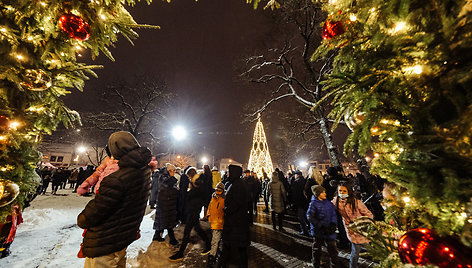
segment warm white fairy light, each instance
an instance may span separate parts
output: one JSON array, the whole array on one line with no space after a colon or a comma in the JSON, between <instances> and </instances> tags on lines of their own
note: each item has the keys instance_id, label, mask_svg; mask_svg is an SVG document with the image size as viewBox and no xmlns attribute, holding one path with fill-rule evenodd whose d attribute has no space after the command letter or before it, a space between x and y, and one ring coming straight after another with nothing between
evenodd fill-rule
<instances>
[{"instance_id":1,"label":"warm white fairy light","mask_svg":"<svg viewBox=\"0 0 472 268\"><path fill-rule=\"evenodd\" d=\"M76 50L82 50L82 47L78 45L75 46Z\"/></svg>"},{"instance_id":2,"label":"warm white fairy light","mask_svg":"<svg viewBox=\"0 0 472 268\"><path fill-rule=\"evenodd\" d=\"M251 151L248 165L248 169L255 172L259 177L262 177L262 171L266 172L269 176L273 171L273 167L264 130L262 122L261 123L260 117L257 123L253 138L253 142Z\"/></svg>"},{"instance_id":3,"label":"warm white fairy light","mask_svg":"<svg viewBox=\"0 0 472 268\"><path fill-rule=\"evenodd\" d=\"M398 22L393 29L389 30L392 31L390 32L394 34L399 32L405 30L407 26L406 22L402 21L400 22Z\"/></svg>"},{"instance_id":4,"label":"warm white fairy light","mask_svg":"<svg viewBox=\"0 0 472 268\"><path fill-rule=\"evenodd\" d=\"M103 14L101 14L100 17L102 20L106 20L106 16Z\"/></svg>"},{"instance_id":5,"label":"warm white fairy light","mask_svg":"<svg viewBox=\"0 0 472 268\"><path fill-rule=\"evenodd\" d=\"M377 158L381 155L379 153L374 153L374 158Z\"/></svg>"},{"instance_id":6,"label":"warm white fairy light","mask_svg":"<svg viewBox=\"0 0 472 268\"><path fill-rule=\"evenodd\" d=\"M463 218L467 218L467 213L463 212L462 211L461 215Z\"/></svg>"},{"instance_id":7,"label":"warm white fairy light","mask_svg":"<svg viewBox=\"0 0 472 268\"><path fill-rule=\"evenodd\" d=\"M411 198L407 196L406 196L402 198L403 201L408 204L409 203L411 202Z\"/></svg>"},{"instance_id":8,"label":"warm white fairy light","mask_svg":"<svg viewBox=\"0 0 472 268\"><path fill-rule=\"evenodd\" d=\"M7 29L3 27L1 29L0 27L0 31L3 32L7 32Z\"/></svg>"},{"instance_id":9,"label":"warm white fairy light","mask_svg":"<svg viewBox=\"0 0 472 268\"><path fill-rule=\"evenodd\" d=\"M8 137L4 135L0 135L0 142L3 141L5 141L7 138Z\"/></svg>"},{"instance_id":10,"label":"warm white fairy light","mask_svg":"<svg viewBox=\"0 0 472 268\"><path fill-rule=\"evenodd\" d=\"M40 2L40 3L44 8L47 4L45 2Z\"/></svg>"},{"instance_id":11,"label":"warm white fairy light","mask_svg":"<svg viewBox=\"0 0 472 268\"><path fill-rule=\"evenodd\" d=\"M404 69L404 72L408 74L416 74L418 75L422 73L423 71L423 66L421 65L416 65L414 66L405 67Z\"/></svg>"},{"instance_id":12,"label":"warm white fairy light","mask_svg":"<svg viewBox=\"0 0 472 268\"><path fill-rule=\"evenodd\" d=\"M17 54L16 57L18 60L24 60L25 59L23 55L19 54Z\"/></svg>"},{"instance_id":13,"label":"warm white fairy light","mask_svg":"<svg viewBox=\"0 0 472 268\"><path fill-rule=\"evenodd\" d=\"M351 21L356 21L357 19L356 15L355 14L351 14L349 18L350 18Z\"/></svg>"},{"instance_id":14,"label":"warm white fairy light","mask_svg":"<svg viewBox=\"0 0 472 268\"><path fill-rule=\"evenodd\" d=\"M10 121L9 128L15 130L20 126L20 123L17 121L12 121L11 123Z\"/></svg>"}]
</instances>

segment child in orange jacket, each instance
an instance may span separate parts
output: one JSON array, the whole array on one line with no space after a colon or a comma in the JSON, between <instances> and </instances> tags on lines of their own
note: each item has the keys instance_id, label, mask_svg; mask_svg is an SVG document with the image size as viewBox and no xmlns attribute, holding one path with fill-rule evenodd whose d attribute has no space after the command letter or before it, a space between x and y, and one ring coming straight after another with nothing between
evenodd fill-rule
<instances>
[{"instance_id":1,"label":"child in orange jacket","mask_svg":"<svg viewBox=\"0 0 472 268\"><path fill-rule=\"evenodd\" d=\"M223 183L219 182L216 186L215 191L209 204L207 215L211 226L212 232L211 250L208 259L208 266L211 267L215 264L215 256L217 252L218 246L221 239L224 221L224 210L223 212L225 197L225 188Z\"/></svg>"}]
</instances>

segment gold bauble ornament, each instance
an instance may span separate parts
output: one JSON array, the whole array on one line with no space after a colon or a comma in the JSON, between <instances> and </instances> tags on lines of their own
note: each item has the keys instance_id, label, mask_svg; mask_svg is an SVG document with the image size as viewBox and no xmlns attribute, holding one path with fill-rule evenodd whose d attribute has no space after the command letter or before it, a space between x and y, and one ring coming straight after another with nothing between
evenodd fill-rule
<instances>
[{"instance_id":1,"label":"gold bauble ornament","mask_svg":"<svg viewBox=\"0 0 472 268\"><path fill-rule=\"evenodd\" d=\"M28 69L26 70L25 71L25 81L20 83L20 84L23 89L35 91L43 91L49 88L52 84L51 79L46 72L40 69L37 70L33 69Z\"/></svg>"},{"instance_id":2,"label":"gold bauble ornament","mask_svg":"<svg viewBox=\"0 0 472 268\"><path fill-rule=\"evenodd\" d=\"M348 108L346 112L344 115L344 120L349 129L352 131L357 127L363 124L364 122L366 113L361 111L362 112L356 112L352 113Z\"/></svg>"},{"instance_id":3,"label":"gold bauble ornament","mask_svg":"<svg viewBox=\"0 0 472 268\"><path fill-rule=\"evenodd\" d=\"M0 207L2 207L7 205L13 201L18 195L20 190L18 185L17 184L13 182L8 180L0 179Z\"/></svg>"}]
</instances>

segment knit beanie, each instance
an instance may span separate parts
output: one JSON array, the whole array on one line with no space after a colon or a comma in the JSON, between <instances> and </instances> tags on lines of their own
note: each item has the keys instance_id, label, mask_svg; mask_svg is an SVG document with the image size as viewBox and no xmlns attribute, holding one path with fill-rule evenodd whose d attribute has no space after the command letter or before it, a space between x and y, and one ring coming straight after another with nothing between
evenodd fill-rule
<instances>
[{"instance_id":1,"label":"knit beanie","mask_svg":"<svg viewBox=\"0 0 472 268\"><path fill-rule=\"evenodd\" d=\"M166 168L168 171L171 170L176 170L176 168L173 164L169 163L166 163Z\"/></svg>"},{"instance_id":2,"label":"knit beanie","mask_svg":"<svg viewBox=\"0 0 472 268\"><path fill-rule=\"evenodd\" d=\"M216 189L218 189L222 191L223 192L225 192L225 187L223 183L221 182L220 182L216 185Z\"/></svg>"},{"instance_id":3,"label":"knit beanie","mask_svg":"<svg viewBox=\"0 0 472 268\"><path fill-rule=\"evenodd\" d=\"M326 191L325 188L319 185L313 185L311 188L312 191L315 197L318 197L321 193Z\"/></svg>"}]
</instances>

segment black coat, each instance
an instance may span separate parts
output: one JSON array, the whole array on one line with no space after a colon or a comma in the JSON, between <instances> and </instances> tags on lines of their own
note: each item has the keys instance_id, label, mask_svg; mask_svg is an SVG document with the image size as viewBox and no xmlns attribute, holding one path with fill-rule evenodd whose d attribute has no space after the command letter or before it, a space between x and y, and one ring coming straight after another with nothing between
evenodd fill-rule
<instances>
[{"instance_id":1,"label":"black coat","mask_svg":"<svg viewBox=\"0 0 472 268\"><path fill-rule=\"evenodd\" d=\"M189 183L190 189L187 191L185 208L186 208L185 215L186 213L187 220L200 214L202 208L206 202L206 198L207 190L202 179L199 177L197 179L193 178L195 180L194 183ZM198 174L194 176L199 176Z\"/></svg>"},{"instance_id":2,"label":"black coat","mask_svg":"<svg viewBox=\"0 0 472 268\"><path fill-rule=\"evenodd\" d=\"M230 177L231 184L226 193L224 212L224 224L222 238L224 243L236 247L248 247L250 244L249 225L249 221L247 207L247 203L249 199L245 183L238 177L234 178Z\"/></svg>"},{"instance_id":3,"label":"black coat","mask_svg":"<svg viewBox=\"0 0 472 268\"><path fill-rule=\"evenodd\" d=\"M292 201L293 205L297 208L301 208L305 210L308 208L309 203L305 196L304 190L306 182L306 181L303 177L299 177L299 178L293 180L291 187L291 191Z\"/></svg>"},{"instance_id":4,"label":"black coat","mask_svg":"<svg viewBox=\"0 0 472 268\"><path fill-rule=\"evenodd\" d=\"M106 255L124 249L136 239L138 234L140 224L144 215L147 202L149 197L151 169L148 165L151 159L151 152L146 148L139 147L129 151L121 157L118 164L120 169L106 177L102 182L100 186L100 190L94 199L90 201L79 215L77 221L79 227L87 229L83 243L83 252L86 257L97 257Z\"/></svg>"},{"instance_id":5,"label":"black coat","mask_svg":"<svg viewBox=\"0 0 472 268\"><path fill-rule=\"evenodd\" d=\"M177 179L174 177L167 174L167 176L163 176L160 184L158 197L156 209L156 214L155 223L154 227L158 230L162 230L175 227L177 219L177 205L178 191L176 187Z\"/></svg>"}]
</instances>

